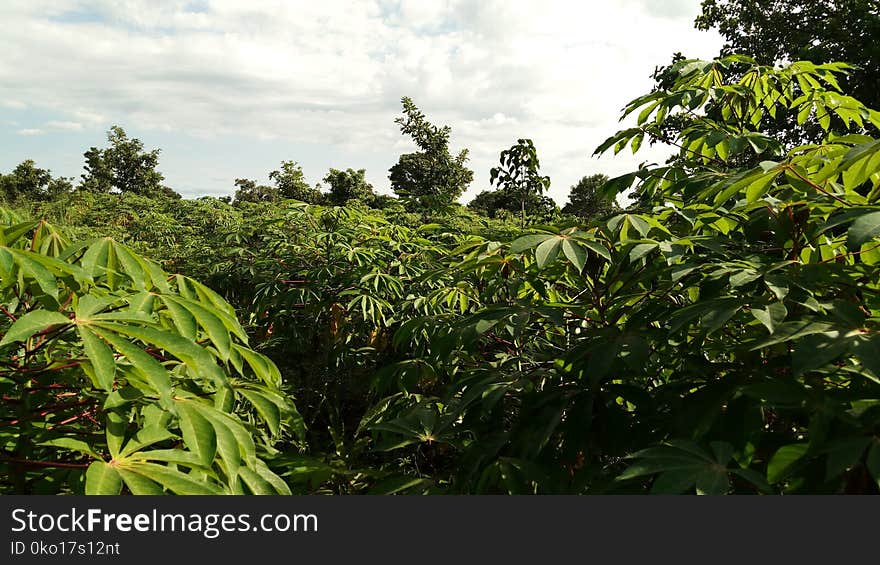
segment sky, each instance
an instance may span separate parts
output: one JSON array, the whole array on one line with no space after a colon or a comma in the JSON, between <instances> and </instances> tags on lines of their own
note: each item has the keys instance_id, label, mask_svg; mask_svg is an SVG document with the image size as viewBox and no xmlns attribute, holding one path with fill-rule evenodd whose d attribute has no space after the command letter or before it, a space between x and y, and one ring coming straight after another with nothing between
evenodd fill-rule
<instances>
[{"instance_id":1,"label":"sky","mask_svg":"<svg viewBox=\"0 0 880 565\"><path fill-rule=\"evenodd\" d=\"M544 174L551 176L550 196L564 205L571 186L586 174L603 173L613 176L633 170L642 162L662 161L670 149L657 146L600 158L591 157L596 146L623 126L617 121L626 102L651 90L654 67L668 63L675 52L703 60L717 55L722 42L717 33L694 30L693 21L699 10L699 0L401 0L319 1L247 0L174 1L138 0L3 0L0 4L0 53L0 173L29 158L55 174L78 178L83 171L83 152L92 146L106 147L106 131L114 124L143 141L146 149L161 148L159 169L168 185L186 197L232 195L236 177L262 181L285 160L298 161L311 185L319 182L329 169L362 168L377 191L390 194L388 171L401 154L417 150L393 120L401 115L401 98L408 95L433 124L451 126L450 150L468 149L475 179L461 201L489 188L489 169L497 164L500 152L525 137L534 140Z\"/></svg>"}]
</instances>

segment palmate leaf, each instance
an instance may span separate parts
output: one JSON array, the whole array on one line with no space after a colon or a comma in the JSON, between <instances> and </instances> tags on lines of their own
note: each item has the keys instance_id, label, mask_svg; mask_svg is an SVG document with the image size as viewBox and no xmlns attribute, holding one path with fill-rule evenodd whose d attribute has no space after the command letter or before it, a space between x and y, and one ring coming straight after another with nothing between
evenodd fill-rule
<instances>
[{"instance_id":1,"label":"palmate leaf","mask_svg":"<svg viewBox=\"0 0 880 565\"><path fill-rule=\"evenodd\" d=\"M147 479L178 495L214 495L223 494L224 490L211 481L199 480L179 470L166 466L143 461L131 461L127 460L119 463L120 471L134 474L140 477L132 481L142 487L146 484L141 479Z\"/></svg>"},{"instance_id":2,"label":"palmate leaf","mask_svg":"<svg viewBox=\"0 0 880 565\"><path fill-rule=\"evenodd\" d=\"M556 237L554 234L536 234L532 235L528 235L520 237L513 242L510 247L510 253L515 254L524 252L537 246L547 240Z\"/></svg>"},{"instance_id":3,"label":"palmate leaf","mask_svg":"<svg viewBox=\"0 0 880 565\"><path fill-rule=\"evenodd\" d=\"M136 345L111 331L103 331L99 329L94 332L106 341L129 361L133 369L137 371L151 386L153 390L166 400L170 400L172 385L170 375L163 365L152 356Z\"/></svg>"},{"instance_id":4,"label":"palmate leaf","mask_svg":"<svg viewBox=\"0 0 880 565\"><path fill-rule=\"evenodd\" d=\"M103 339L99 337L86 326L80 326L77 328L83 343L83 348L87 358L94 372L98 387L108 392L112 391L115 379L116 369L116 362L112 352Z\"/></svg>"},{"instance_id":5,"label":"palmate leaf","mask_svg":"<svg viewBox=\"0 0 880 565\"><path fill-rule=\"evenodd\" d=\"M587 257L587 253L585 249L570 239L564 239L562 242L562 249L566 257L579 273L582 271L586 263Z\"/></svg>"},{"instance_id":6,"label":"palmate leaf","mask_svg":"<svg viewBox=\"0 0 880 565\"><path fill-rule=\"evenodd\" d=\"M0 247L0 277L3 281L3 286L11 285L17 279L13 274L17 271L25 281L33 281L44 294L57 300L59 291L56 275L65 275L74 274L75 270L69 265L53 258L42 256L26 251L5 247Z\"/></svg>"},{"instance_id":7,"label":"palmate leaf","mask_svg":"<svg viewBox=\"0 0 880 565\"><path fill-rule=\"evenodd\" d=\"M88 468L86 474L85 493L88 495L118 495L122 487L122 479L115 468L100 460L96 460Z\"/></svg>"},{"instance_id":8,"label":"palmate leaf","mask_svg":"<svg viewBox=\"0 0 880 565\"><path fill-rule=\"evenodd\" d=\"M208 467L213 462L218 446L217 436L214 428L208 420L204 417L200 411L192 407L191 402L187 401L176 401L180 428L185 445L196 457L201 466Z\"/></svg>"},{"instance_id":9,"label":"palmate leaf","mask_svg":"<svg viewBox=\"0 0 880 565\"><path fill-rule=\"evenodd\" d=\"M43 310L34 310L18 318L8 330L0 342L0 347L4 346L17 341L25 341L30 338L35 334L54 327L66 325L71 323L70 319L58 312Z\"/></svg>"},{"instance_id":10,"label":"palmate leaf","mask_svg":"<svg viewBox=\"0 0 880 565\"><path fill-rule=\"evenodd\" d=\"M730 492L730 475L734 474L748 481L759 490L766 491L768 487L761 476L751 470L737 467L727 467L734 452L733 446L725 442L712 442L710 453L694 442L683 440L677 440L665 445L644 449L629 456L634 462L622 473L617 477L616 481L626 481L642 477L655 476L651 489L651 494L678 494L694 488L698 494L721 495Z\"/></svg>"},{"instance_id":11,"label":"palmate leaf","mask_svg":"<svg viewBox=\"0 0 880 565\"><path fill-rule=\"evenodd\" d=\"M157 347L173 355L185 364L195 374L199 374L221 386L226 383L227 377L214 358L208 351L192 341L180 335L152 327L112 322L94 321L89 325L108 340L110 335L124 336L138 339L146 344Z\"/></svg>"},{"instance_id":12,"label":"palmate leaf","mask_svg":"<svg viewBox=\"0 0 880 565\"><path fill-rule=\"evenodd\" d=\"M133 494L209 494L244 491L240 470L244 468L252 491L290 494L286 484L259 459L252 433L232 411L236 408L227 370L242 373L237 385L250 386L244 397L277 436L284 422L301 438L305 435L304 422L291 403L279 394L280 372L268 358L246 347L247 337L229 305L209 288L183 276L170 279L156 264L107 238L58 251L64 240L60 235L44 246L34 238L30 249L0 247L0 271L3 289L18 285L6 310L11 321L2 332L2 347L23 342L38 334L48 336L39 343L50 370L66 370L57 377L88 375L93 386L88 392L103 408L102 432L89 441L64 436L62 428L40 442L41 451L62 458L82 454L94 459L86 474L86 494L118 494L125 485ZM3 232L10 238L27 230L19 226ZM247 367L261 384L247 385ZM216 404L211 396L228 399ZM26 304L30 292L37 301ZM47 226L44 233L56 233ZM109 453L111 461L102 460Z\"/></svg>"},{"instance_id":13,"label":"palmate leaf","mask_svg":"<svg viewBox=\"0 0 880 565\"><path fill-rule=\"evenodd\" d=\"M792 469L800 460L804 458L808 451L810 445L805 444L795 444L784 446L778 449L769 462L767 468L767 481L771 483L776 483L781 481L790 473Z\"/></svg>"},{"instance_id":14,"label":"palmate leaf","mask_svg":"<svg viewBox=\"0 0 880 565\"><path fill-rule=\"evenodd\" d=\"M880 211L874 211L861 216L857 218L847 232L847 246L850 251L856 251L860 249L862 245L880 234Z\"/></svg>"},{"instance_id":15,"label":"palmate leaf","mask_svg":"<svg viewBox=\"0 0 880 565\"><path fill-rule=\"evenodd\" d=\"M13 246L25 235L38 225L39 221L28 221L6 226L0 226L0 246Z\"/></svg>"}]
</instances>

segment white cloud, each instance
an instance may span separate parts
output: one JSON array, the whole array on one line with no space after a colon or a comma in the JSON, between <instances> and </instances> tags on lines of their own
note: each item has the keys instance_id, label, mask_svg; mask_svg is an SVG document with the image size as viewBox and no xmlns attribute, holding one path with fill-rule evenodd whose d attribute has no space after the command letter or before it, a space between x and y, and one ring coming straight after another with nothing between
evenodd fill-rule
<instances>
[{"instance_id":1,"label":"white cloud","mask_svg":"<svg viewBox=\"0 0 880 565\"><path fill-rule=\"evenodd\" d=\"M588 154L617 128L618 111L628 100L651 89L650 73L677 51L707 58L717 53L718 37L692 29L699 3L677 0L663 4L646 0L562 2L452 0L432 2L401 0L345 1L219 0L199 5L183 1L157 3L146 0L83 2L16 0L0 4L0 19L7 23L0 41L0 99L27 99L32 107L54 112L59 118L46 128L72 130L106 128L110 124L210 138L225 136L314 144L373 154L379 166L368 169L368 179L378 187L387 187L387 169L409 146L392 120L400 114L400 96L410 96L434 123L452 125L452 148L469 147L476 180L470 194L485 188L499 152L524 136L535 140L545 171L553 180L552 195L561 201L581 175L596 172L619 173L633 169L644 156L591 160ZM167 169L168 181L174 186L175 172Z\"/></svg>"},{"instance_id":2,"label":"white cloud","mask_svg":"<svg viewBox=\"0 0 880 565\"><path fill-rule=\"evenodd\" d=\"M79 131L83 129L83 125L81 123L72 121L50 121L46 123L46 127L50 129L56 130L71 131Z\"/></svg>"},{"instance_id":3,"label":"white cloud","mask_svg":"<svg viewBox=\"0 0 880 565\"><path fill-rule=\"evenodd\" d=\"M28 136L33 136L42 135L46 132L44 130L35 128L27 128L23 129L19 129L16 133L19 135Z\"/></svg>"},{"instance_id":4,"label":"white cloud","mask_svg":"<svg viewBox=\"0 0 880 565\"><path fill-rule=\"evenodd\" d=\"M0 102L3 107L15 110L18 110L27 108L26 104L20 101L16 100L4 100Z\"/></svg>"}]
</instances>

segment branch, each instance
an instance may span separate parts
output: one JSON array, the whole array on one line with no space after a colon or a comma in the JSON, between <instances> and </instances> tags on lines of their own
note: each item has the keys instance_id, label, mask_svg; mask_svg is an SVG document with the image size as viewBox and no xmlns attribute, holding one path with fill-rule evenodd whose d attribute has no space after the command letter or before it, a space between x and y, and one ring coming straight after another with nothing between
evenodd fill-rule
<instances>
[{"instance_id":1,"label":"branch","mask_svg":"<svg viewBox=\"0 0 880 565\"><path fill-rule=\"evenodd\" d=\"M0 462L12 463L14 464L32 467L52 467L63 468L84 469L89 467L90 462L82 463L70 463L56 462L40 461L25 459L21 459L3 456L0 456Z\"/></svg>"}]
</instances>

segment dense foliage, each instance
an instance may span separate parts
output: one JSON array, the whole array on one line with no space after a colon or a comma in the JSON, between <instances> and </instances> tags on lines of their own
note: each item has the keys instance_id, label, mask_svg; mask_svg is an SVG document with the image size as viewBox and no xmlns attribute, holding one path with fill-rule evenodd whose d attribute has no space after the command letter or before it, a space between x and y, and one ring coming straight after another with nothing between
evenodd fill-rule
<instances>
[{"instance_id":1,"label":"dense foliage","mask_svg":"<svg viewBox=\"0 0 880 565\"><path fill-rule=\"evenodd\" d=\"M0 237L0 257L2 326L0 384L3 393L0 464L9 482L4 489L19 493L84 492L88 494L118 494L124 488L133 494L288 493L290 488L265 464L274 443L292 432L302 437L302 421L289 399L280 392L281 376L272 362L247 346L248 339L230 306L213 291L186 276L165 274L159 266L106 237L75 245L45 222L21 222L7 211Z\"/></svg>"},{"instance_id":2,"label":"dense foliage","mask_svg":"<svg viewBox=\"0 0 880 565\"><path fill-rule=\"evenodd\" d=\"M759 63L771 65L783 61L789 62L807 60L817 63L848 61L858 62L859 67L841 79L846 91L872 108L880 107L880 93L877 76L880 71L880 47L876 40L880 32L880 5L874 0L704 0L695 25L702 30L717 29L725 41L723 54L741 53L753 56Z\"/></svg>"},{"instance_id":3,"label":"dense foliage","mask_svg":"<svg viewBox=\"0 0 880 565\"><path fill-rule=\"evenodd\" d=\"M587 176L573 202L598 211L543 224L485 218L451 204L464 172L442 186L372 207L362 171L330 171L342 208L281 199L179 201L159 195L73 193L50 202L30 201L18 210L56 221L62 230L4 212L0 260L0 326L3 458L6 492L136 492L483 493L877 493L880 482L880 165L880 114L841 92L837 82L847 65L799 62L776 69L739 55L712 61L681 60L667 71L665 84L624 108L636 123L609 138L597 151L639 150L644 140L667 138L679 151L675 159L603 182ZM424 187L440 167L456 166L447 149L448 130L428 125L413 104L401 126L424 140L413 162L412 187ZM790 148L768 126L781 111L818 124L821 142ZM606 203L634 187L640 199L623 212ZM86 243L69 243L61 230Z\"/></svg>"}]
</instances>

